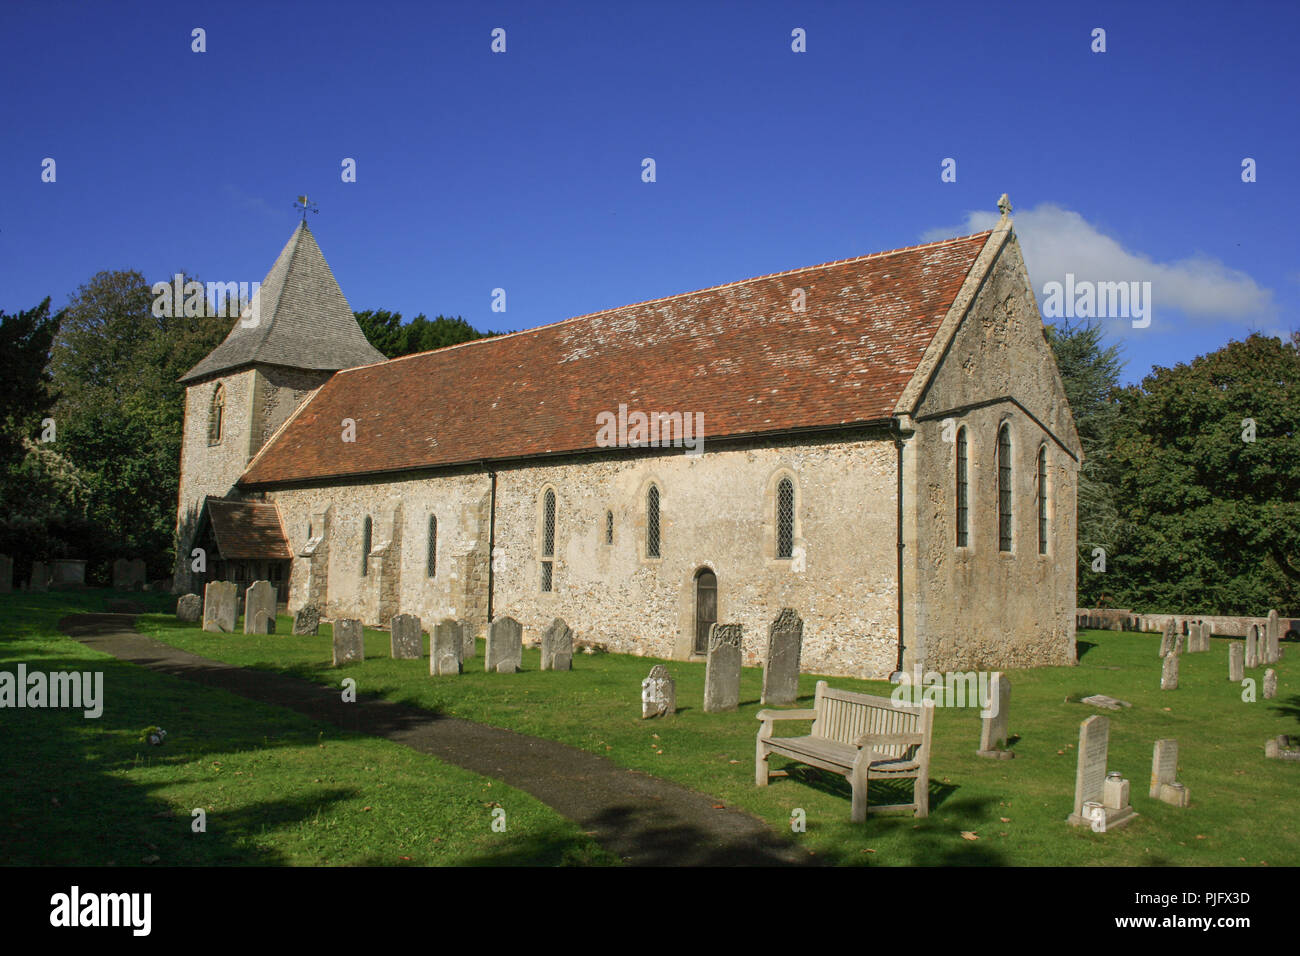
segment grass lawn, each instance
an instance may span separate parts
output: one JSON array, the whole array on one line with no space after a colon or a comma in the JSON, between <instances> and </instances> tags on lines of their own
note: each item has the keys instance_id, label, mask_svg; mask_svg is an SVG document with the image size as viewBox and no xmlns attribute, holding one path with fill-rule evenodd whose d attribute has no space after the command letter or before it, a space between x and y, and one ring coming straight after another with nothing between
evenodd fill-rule
<instances>
[{"instance_id":1,"label":"grass lawn","mask_svg":"<svg viewBox=\"0 0 1300 956\"><path fill-rule=\"evenodd\" d=\"M483 674L483 645L460 677L430 678L427 661L392 661L387 632L366 630L366 662L332 669L330 627L316 637L290 637L291 620L281 616L276 636L213 635L161 615L140 617L140 629L174 646L229 663L283 671L336 687L343 676L356 678L359 691L570 744L636 769L679 782L746 810L788 833L793 809L805 810L808 831L794 836L811 850L838 863L908 865L1294 865L1300 862L1296 793L1300 764L1264 759L1263 744L1270 735L1300 732L1300 647L1291 644L1279 669L1279 699L1245 704L1240 687L1227 682L1227 639L1216 638L1209 652L1184 656L1179 691L1160 692L1159 636L1090 631L1080 633L1080 665L1008 672L1013 686L1010 726L1017 758L1006 762L978 758L979 719L976 709L941 708L936 712L930 817L871 817L866 825L849 824L849 787L842 778L805 768L760 790L752 781L761 671L747 668L742 674L741 707L729 715L702 713L704 664L665 661L677 683L678 714L668 719L640 720L640 683L656 660L625 655L577 655L572 672L539 672L539 651L525 649L522 674ZM1140 816L1124 829L1103 834L1070 827L1079 722L1095 711L1073 700L1100 692L1132 702L1131 708L1111 713L1110 766L1131 780L1133 805ZM1189 809L1173 808L1147 797L1153 743L1164 736L1180 740L1180 778L1192 792ZM832 685L888 695L887 683L831 678ZM810 706L817 676L803 675L800 706ZM901 795L872 785L871 803L897 802ZM777 733L803 733L804 724L789 724ZM1263 668L1250 673L1262 686Z\"/></svg>"},{"instance_id":2,"label":"grass lawn","mask_svg":"<svg viewBox=\"0 0 1300 956\"><path fill-rule=\"evenodd\" d=\"M0 764L5 770L0 796L0 864L11 865L374 865L458 865L595 863L616 862L573 824L527 794L391 742L347 732L293 713L114 660L56 632L56 622L67 613L104 610L110 592L0 595L0 671L15 672L20 661L31 671L102 671L104 676L104 715L88 720L80 710L0 709ZM174 608L174 596L140 594L129 597L146 606ZM156 724L168 732L161 747L142 742L142 730ZM506 807L507 832L492 832L492 807ZM192 833L192 809L206 810L206 833Z\"/></svg>"}]
</instances>

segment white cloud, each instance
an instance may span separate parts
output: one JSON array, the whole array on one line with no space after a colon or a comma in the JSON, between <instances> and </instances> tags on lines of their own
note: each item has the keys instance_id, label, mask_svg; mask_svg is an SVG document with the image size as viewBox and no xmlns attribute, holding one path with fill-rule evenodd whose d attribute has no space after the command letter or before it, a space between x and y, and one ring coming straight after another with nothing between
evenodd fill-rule
<instances>
[{"instance_id":1,"label":"white cloud","mask_svg":"<svg viewBox=\"0 0 1300 956\"><path fill-rule=\"evenodd\" d=\"M1042 306L1044 283L1065 281L1066 273L1073 273L1076 281L1110 282L1150 281L1155 314L1171 308L1190 318L1208 321L1274 319L1278 311L1271 290L1260 286L1251 276L1212 257L1198 253L1175 261L1157 262L1147 255L1125 249L1119 241L1101 232L1078 213L1047 202L1012 216L1031 280ZM998 214L977 210L967 214L964 227L928 230L923 238L928 241L990 229L998 222Z\"/></svg>"}]
</instances>

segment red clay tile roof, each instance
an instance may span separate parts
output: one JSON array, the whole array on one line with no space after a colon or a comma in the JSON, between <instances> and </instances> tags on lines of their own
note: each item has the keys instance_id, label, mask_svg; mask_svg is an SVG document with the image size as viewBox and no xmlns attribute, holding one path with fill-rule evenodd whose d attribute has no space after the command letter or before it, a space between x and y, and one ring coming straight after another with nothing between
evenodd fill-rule
<instances>
[{"instance_id":1,"label":"red clay tile roof","mask_svg":"<svg viewBox=\"0 0 1300 956\"><path fill-rule=\"evenodd\" d=\"M338 372L329 379L255 458L239 483L244 486L298 481L596 449L598 413L617 412L620 404L646 412L702 412L707 439L887 420L990 233L985 233L789 271L582 316L543 327ZM343 419L356 421L356 442L341 441ZM790 308L795 288L806 291L806 312Z\"/></svg>"},{"instance_id":2,"label":"red clay tile roof","mask_svg":"<svg viewBox=\"0 0 1300 956\"><path fill-rule=\"evenodd\" d=\"M292 559L292 554L286 539L277 505L271 503L227 500L209 497L205 503L221 559Z\"/></svg>"}]
</instances>

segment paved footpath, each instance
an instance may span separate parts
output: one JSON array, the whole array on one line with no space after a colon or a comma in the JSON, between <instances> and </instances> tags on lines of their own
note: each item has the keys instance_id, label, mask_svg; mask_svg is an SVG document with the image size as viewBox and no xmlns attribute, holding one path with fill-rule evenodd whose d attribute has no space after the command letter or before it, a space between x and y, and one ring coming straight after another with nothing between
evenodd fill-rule
<instances>
[{"instance_id":1,"label":"paved footpath","mask_svg":"<svg viewBox=\"0 0 1300 956\"><path fill-rule=\"evenodd\" d=\"M619 766L608 759L559 743L395 703L359 696L356 703L343 704L339 690L285 675L237 667L174 648L135 631L132 614L82 614L62 619L59 630L91 647L125 661L271 705L282 706L351 731L382 737L528 792L593 835L600 844L630 865L657 866L746 865L809 865L819 859L777 835L763 821L732 809L713 809L720 801L670 782Z\"/></svg>"}]
</instances>

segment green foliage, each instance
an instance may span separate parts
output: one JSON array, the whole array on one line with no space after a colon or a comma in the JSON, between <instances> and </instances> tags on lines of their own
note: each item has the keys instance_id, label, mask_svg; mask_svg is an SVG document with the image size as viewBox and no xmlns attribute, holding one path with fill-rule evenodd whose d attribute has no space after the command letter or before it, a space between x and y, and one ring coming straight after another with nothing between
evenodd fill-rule
<instances>
[{"instance_id":1,"label":"green foliage","mask_svg":"<svg viewBox=\"0 0 1300 956\"><path fill-rule=\"evenodd\" d=\"M49 297L34 308L10 316L0 309L0 466L10 467L24 456L24 440L37 436L39 422L47 409L50 378L46 366L51 345L62 314L51 316Z\"/></svg>"},{"instance_id":2,"label":"green foliage","mask_svg":"<svg viewBox=\"0 0 1300 956\"><path fill-rule=\"evenodd\" d=\"M355 313L358 322L370 343L389 358L437 349L464 342L492 336L498 333L477 331L461 317L450 318L440 315L431 321L422 313L404 325L400 313L383 310L367 310Z\"/></svg>"}]
</instances>

